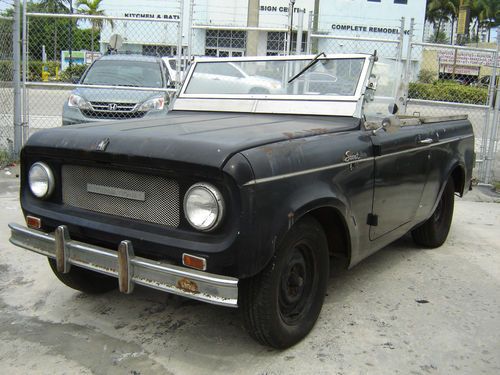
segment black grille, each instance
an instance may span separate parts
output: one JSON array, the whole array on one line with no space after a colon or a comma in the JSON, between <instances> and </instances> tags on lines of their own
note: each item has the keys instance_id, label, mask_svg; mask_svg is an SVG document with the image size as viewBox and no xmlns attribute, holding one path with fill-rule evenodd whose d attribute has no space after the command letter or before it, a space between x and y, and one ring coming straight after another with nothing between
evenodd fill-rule
<instances>
[{"instance_id":1,"label":"black grille","mask_svg":"<svg viewBox=\"0 0 500 375\"><path fill-rule=\"evenodd\" d=\"M175 227L179 226L179 184L174 180L163 177L116 170L82 166L64 165L62 169L62 199L64 204L75 207L97 212Z\"/></svg>"},{"instance_id":2,"label":"black grille","mask_svg":"<svg viewBox=\"0 0 500 375\"><path fill-rule=\"evenodd\" d=\"M97 119L131 119L140 118L144 117L147 112L118 112L102 111L82 110L82 113L85 117Z\"/></svg>"}]
</instances>

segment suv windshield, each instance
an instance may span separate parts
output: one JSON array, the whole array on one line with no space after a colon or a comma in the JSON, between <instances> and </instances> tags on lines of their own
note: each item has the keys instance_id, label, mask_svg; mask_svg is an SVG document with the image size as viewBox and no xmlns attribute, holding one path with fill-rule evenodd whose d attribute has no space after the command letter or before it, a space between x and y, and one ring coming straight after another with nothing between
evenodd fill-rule
<instances>
[{"instance_id":1,"label":"suv windshield","mask_svg":"<svg viewBox=\"0 0 500 375\"><path fill-rule=\"evenodd\" d=\"M252 94L290 95L351 96L355 95L364 65L365 58L323 58L292 82L288 83L289 79L298 73L309 63L308 59L253 61L233 61L229 62L211 61L199 61L196 65L184 93L189 94L216 95Z\"/></svg>"},{"instance_id":2,"label":"suv windshield","mask_svg":"<svg viewBox=\"0 0 500 375\"><path fill-rule=\"evenodd\" d=\"M137 87L144 87L159 88L163 87L163 79L160 64L155 62L133 61L105 60L99 60L94 63L85 76L82 82L83 84L94 85L132 86Z\"/></svg>"}]
</instances>

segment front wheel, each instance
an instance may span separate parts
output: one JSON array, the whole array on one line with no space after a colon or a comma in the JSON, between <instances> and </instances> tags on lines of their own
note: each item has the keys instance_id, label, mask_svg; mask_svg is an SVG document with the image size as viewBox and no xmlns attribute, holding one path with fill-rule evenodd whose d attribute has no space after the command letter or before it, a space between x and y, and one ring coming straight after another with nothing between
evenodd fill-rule
<instances>
[{"instance_id":1,"label":"front wheel","mask_svg":"<svg viewBox=\"0 0 500 375\"><path fill-rule=\"evenodd\" d=\"M273 258L263 271L252 278L243 281L240 296L241 306L243 311L245 325L250 335L263 344L276 348L283 349L294 345L308 334L316 322L322 307L326 290L329 273L329 257L326 237L319 223L311 217L306 217L295 224L291 229L277 250Z\"/></svg>"},{"instance_id":2,"label":"front wheel","mask_svg":"<svg viewBox=\"0 0 500 375\"><path fill-rule=\"evenodd\" d=\"M69 287L89 294L101 294L116 289L118 286L118 282L115 278L92 271L78 267L73 265L68 273L61 273L57 271L57 267L55 259L48 258L49 264L56 277L63 283Z\"/></svg>"},{"instance_id":3,"label":"front wheel","mask_svg":"<svg viewBox=\"0 0 500 375\"><path fill-rule=\"evenodd\" d=\"M441 246L445 241L449 232L452 220L454 208L454 180L450 177L446 185L439 202L432 216L420 226L415 229L411 232L414 242L419 245L430 248L435 248Z\"/></svg>"}]
</instances>

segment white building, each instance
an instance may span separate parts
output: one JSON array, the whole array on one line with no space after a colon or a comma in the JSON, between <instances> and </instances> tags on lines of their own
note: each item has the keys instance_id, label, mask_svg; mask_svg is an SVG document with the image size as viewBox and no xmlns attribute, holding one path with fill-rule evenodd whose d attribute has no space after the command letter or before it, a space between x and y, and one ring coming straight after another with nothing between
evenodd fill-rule
<instances>
[{"instance_id":1,"label":"white building","mask_svg":"<svg viewBox=\"0 0 500 375\"><path fill-rule=\"evenodd\" d=\"M289 0L194 0L192 22L195 27L192 34L191 53L195 55L228 56L239 56L247 54L268 55L281 54L285 52L287 31L289 24ZM415 39L422 40L426 0L319 0L318 19L311 24L317 26L317 33L351 37L389 39L396 39L399 34L402 16L406 20L404 29L407 35L411 18L415 19L417 33ZM179 1L153 0L141 1L105 0L102 5L106 13L111 16L141 18L150 22L115 22L112 29L109 24L103 28L102 39L104 45L111 34L118 33L124 37L126 49L133 52L152 53L163 55L175 54L177 43L177 24L153 23L154 19L179 20L182 16L183 30L182 44L185 49L188 44L188 30L190 18L190 0L184 0L183 12ZM294 42L297 39L297 30L302 29L302 51L305 51L309 18L309 14L314 12L315 0L296 0L293 14ZM377 46L370 42L333 42L332 40L320 39L317 45L317 51L336 52L372 52ZM390 54L384 45L379 49L379 54ZM263 30L255 31L247 26L257 26ZM293 41L292 48L297 48Z\"/></svg>"}]
</instances>

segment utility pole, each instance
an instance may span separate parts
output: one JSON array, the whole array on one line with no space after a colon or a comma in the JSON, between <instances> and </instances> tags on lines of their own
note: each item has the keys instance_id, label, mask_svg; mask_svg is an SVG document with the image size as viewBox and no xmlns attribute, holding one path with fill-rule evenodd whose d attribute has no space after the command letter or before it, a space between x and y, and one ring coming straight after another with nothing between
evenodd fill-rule
<instances>
[{"instance_id":1,"label":"utility pole","mask_svg":"<svg viewBox=\"0 0 500 375\"><path fill-rule=\"evenodd\" d=\"M259 20L260 0L248 0L247 25L249 27L259 27ZM246 54L249 56L255 56L258 54L259 32L258 30L247 30L247 37Z\"/></svg>"}]
</instances>

